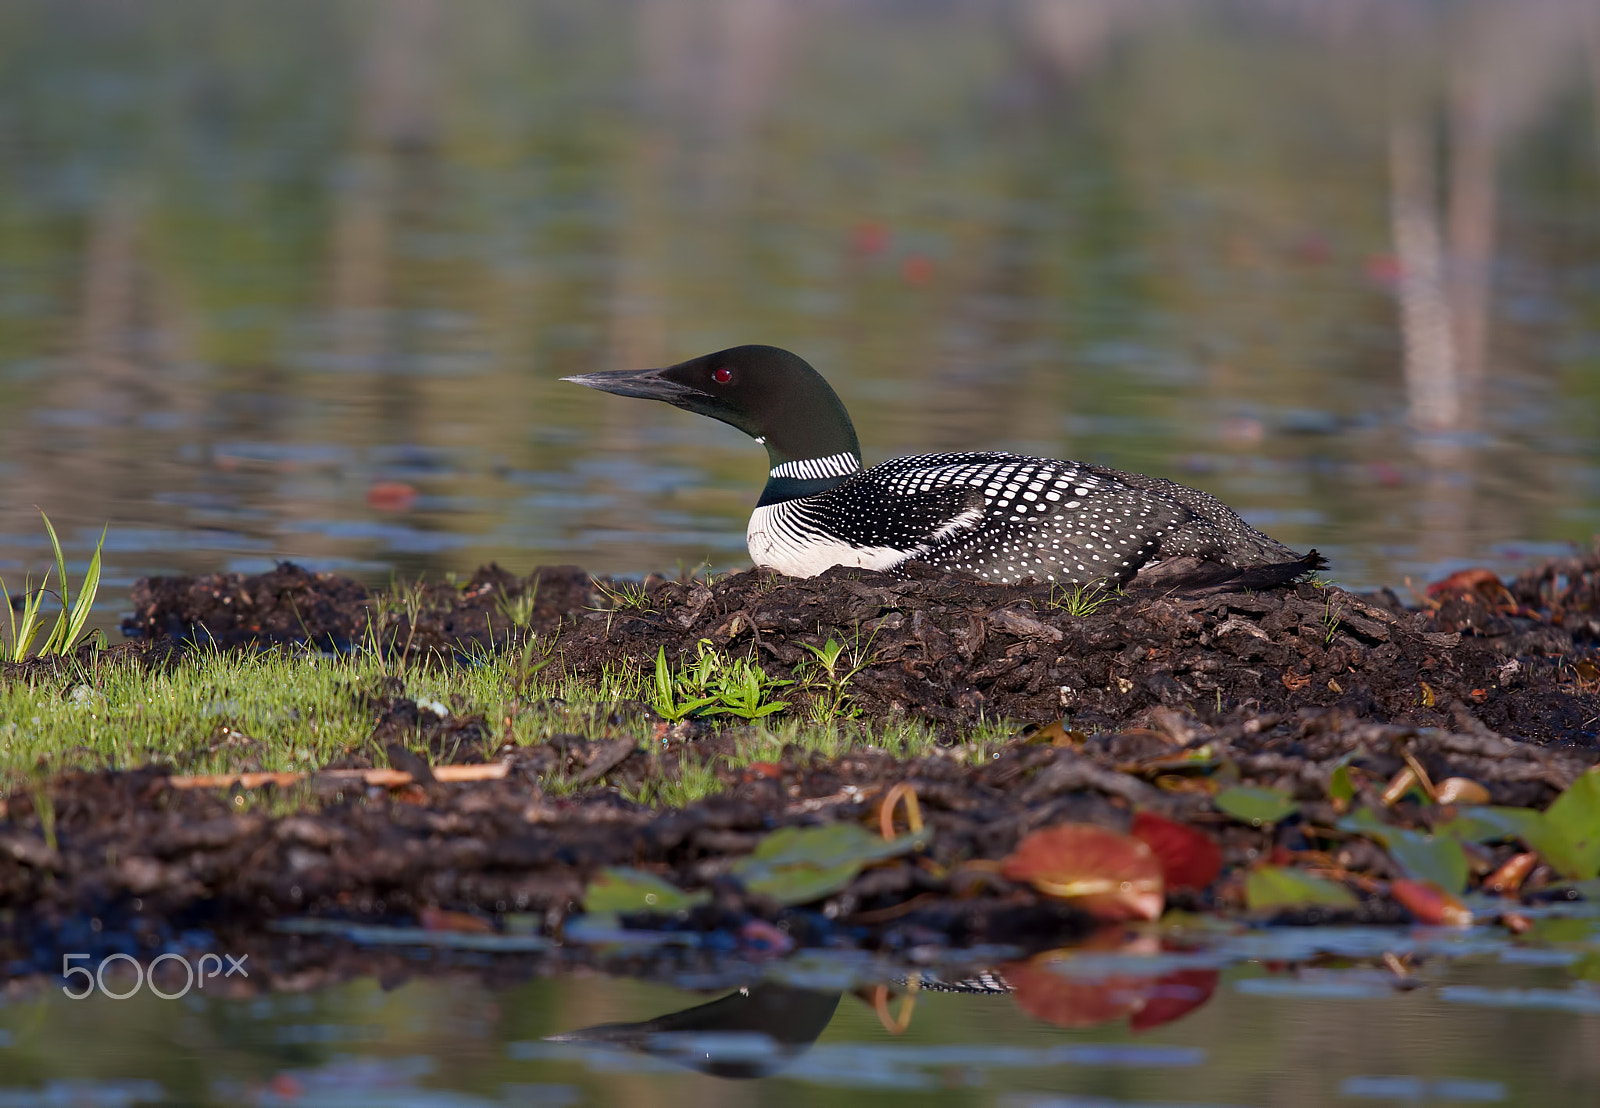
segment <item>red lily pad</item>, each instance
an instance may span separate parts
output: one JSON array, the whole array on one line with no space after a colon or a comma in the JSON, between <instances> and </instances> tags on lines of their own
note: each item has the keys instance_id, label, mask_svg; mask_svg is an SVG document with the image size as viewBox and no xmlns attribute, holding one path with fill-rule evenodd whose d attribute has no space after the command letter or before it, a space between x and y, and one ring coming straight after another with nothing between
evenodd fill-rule
<instances>
[{"instance_id":1,"label":"red lily pad","mask_svg":"<svg viewBox=\"0 0 1600 1108\"><path fill-rule=\"evenodd\" d=\"M1137 1032L1149 1030L1174 1021L1205 1004L1215 991L1219 980L1219 970L1197 968L1174 971L1155 980L1146 994L1145 1004L1130 1017L1130 1029Z\"/></svg>"},{"instance_id":2,"label":"red lily pad","mask_svg":"<svg viewBox=\"0 0 1600 1108\"><path fill-rule=\"evenodd\" d=\"M1170 820L1150 812L1142 811L1135 815L1131 834L1148 845L1162 865L1165 888L1183 888L1204 889L1216 879L1222 868L1223 857L1220 845L1210 836L1188 825Z\"/></svg>"},{"instance_id":3,"label":"red lily pad","mask_svg":"<svg viewBox=\"0 0 1600 1108\"><path fill-rule=\"evenodd\" d=\"M1109 921L1158 918L1164 905L1163 864L1142 840L1094 825L1069 823L1035 832L1026 837L1002 864L1001 872L1007 879L1027 882L1046 895L1074 900L1096 917Z\"/></svg>"},{"instance_id":4,"label":"red lily pad","mask_svg":"<svg viewBox=\"0 0 1600 1108\"><path fill-rule=\"evenodd\" d=\"M1051 969L1052 964L1061 961L1060 955L1052 952L1038 956L1026 962L1011 963L1002 967L1002 974L1012 990L1012 998L1020 1009L1037 1020L1061 1027L1089 1027L1131 1016L1144 1006L1150 978L1129 975L1118 975L1090 980L1075 980Z\"/></svg>"}]
</instances>

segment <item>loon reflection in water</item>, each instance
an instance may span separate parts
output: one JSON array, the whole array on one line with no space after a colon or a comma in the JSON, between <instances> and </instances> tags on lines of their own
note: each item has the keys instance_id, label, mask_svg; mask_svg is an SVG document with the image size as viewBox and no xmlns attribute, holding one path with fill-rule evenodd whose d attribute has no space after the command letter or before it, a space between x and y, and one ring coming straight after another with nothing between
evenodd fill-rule
<instances>
[{"instance_id":1,"label":"loon reflection in water","mask_svg":"<svg viewBox=\"0 0 1600 1108\"><path fill-rule=\"evenodd\" d=\"M711 1075L728 1078L764 1077L781 1069L813 1044L833 1017L842 994L803 989L775 983L758 983L713 1001L641 1022L603 1024L549 1037L548 1041L621 1049L660 1057Z\"/></svg>"}]
</instances>

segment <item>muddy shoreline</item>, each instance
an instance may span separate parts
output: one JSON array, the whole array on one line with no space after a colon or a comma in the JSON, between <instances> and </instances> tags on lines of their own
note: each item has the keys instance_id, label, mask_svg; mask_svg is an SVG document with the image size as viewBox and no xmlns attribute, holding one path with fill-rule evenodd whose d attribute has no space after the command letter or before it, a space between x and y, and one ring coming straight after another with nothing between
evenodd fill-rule
<instances>
[{"instance_id":1,"label":"muddy shoreline","mask_svg":"<svg viewBox=\"0 0 1600 1108\"><path fill-rule=\"evenodd\" d=\"M575 678L692 655L702 639L785 680L828 638L856 643L871 661L849 681L846 727L870 730L910 719L930 725L949 746L914 761L866 748L832 761L791 748L780 761L735 766L717 756L737 748L744 725L665 721L636 701L606 708L598 739L565 733L535 747L499 744L496 722L462 704L444 715L420 709L400 681L363 691L374 732L339 763L357 769L387 760L413 777L400 787L321 779L255 790L175 787L176 767L62 775L39 789L10 788L0 826L0 952L15 973L57 965L59 950L155 949L187 930L259 935L275 920L308 916L562 939L603 867L641 868L710 900L670 916L622 916L621 925L715 936L725 952L761 954L776 946L856 947L892 953L930 946L1059 947L1093 928L1083 910L987 869L1032 831L1067 821L1126 831L1137 809L1200 828L1223 847L1222 875L1202 890L1168 890L1168 906L1237 913L1246 870L1264 860L1336 870L1358 896L1355 907L1281 910L1276 922L1404 921L1412 917L1386 891L1401 871L1373 842L1340 830L1329 782L1340 765L1356 769L1356 798L1398 826L1428 830L1457 807L1381 795L1384 784L1416 764L1432 782L1461 777L1482 785L1491 804L1543 809L1600 756L1600 547L1510 580L1461 573L1405 604L1391 593L1363 596L1310 584L1261 594L1120 595L1086 612L1051 587L1000 587L931 572L905 580L854 570L802 581L751 570L710 581L649 579L641 589L556 566L519 578L489 566L463 586L436 584L399 606L349 580L283 566L269 575L142 580L127 629L141 637L102 656L102 665L182 666L187 650L305 644L341 650L364 642L432 665L469 664L478 651L524 649L532 637ZM902 783L915 791L928 832L923 850L868 867L821 901L789 906L746 890L730 871L775 829L846 821L876 826L886 791ZM627 801L618 792L677 771L685 757L715 767L723 791L679 810L657 810ZM1216 808L1219 781L1282 789L1299 809L1274 825L1248 826ZM505 762L501 779L455 784L430 781L429 763ZM58 659L4 667L0 680L72 683L69 662ZM1513 842L1472 847L1475 881L1517 853ZM784 691L794 713L814 712L828 690L800 682ZM1000 739L976 765L967 734L1005 720ZM562 796L545 795L539 779L557 770L582 786ZM577 707L531 697L518 708L561 719ZM428 757L404 756L391 739L420 731ZM1542 865L1522 885L1527 896L1561 883Z\"/></svg>"}]
</instances>

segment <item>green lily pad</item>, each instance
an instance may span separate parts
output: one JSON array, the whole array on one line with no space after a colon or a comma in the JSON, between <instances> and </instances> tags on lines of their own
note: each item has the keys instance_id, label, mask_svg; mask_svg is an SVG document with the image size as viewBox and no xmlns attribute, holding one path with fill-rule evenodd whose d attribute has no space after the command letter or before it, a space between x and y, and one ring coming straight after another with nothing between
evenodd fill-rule
<instances>
[{"instance_id":1,"label":"green lily pad","mask_svg":"<svg viewBox=\"0 0 1600 1108\"><path fill-rule=\"evenodd\" d=\"M1542 831L1543 813L1532 809L1490 806L1481 806L1463 810L1454 820L1436 826L1437 833L1448 835L1462 842L1491 842L1509 839L1518 839L1531 847Z\"/></svg>"},{"instance_id":2,"label":"green lily pad","mask_svg":"<svg viewBox=\"0 0 1600 1108\"><path fill-rule=\"evenodd\" d=\"M1298 810L1298 805L1284 790L1252 786L1234 786L1223 790L1215 796L1214 801L1219 809L1241 821L1256 826L1276 823Z\"/></svg>"},{"instance_id":3,"label":"green lily pad","mask_svg":"<svg viewBox=\"0 0 1600 1108\"><path fill-rule=\"evenodd\" d=\"M1414 880L1432 883L1452 894L1458 894L1466 890L1469 874L1468 860L1459 840L1449 835L1433 835L1386 824L1369 809L1362 808L1336 824L1340 829L1372 839L1384 848L1407 875Z\"/></svg>"},{"instance_id":4,"label":"green lily pad","mask_svg":"<svg viewBox=\"0 0 1600 1108\"><path fill-rule=\"evenodd\" d=\"M590 914L643 912L672 913L710 902L710 892L705 890L688 894L654 874L625 867L610 867L601 871L589 884L584 895L585 908Z\"/></svg>"},{"instance_id":5,"label":"green lily pad","mask_svg":"<svg viewBox=\"0 0 1600 1108\"><path fill-rule=\"evenodd\" d=\"M1596 921L1587 918L1559 917L1546 917L1530 921L1532 925L1529 930L1516 937L1520 943L1534 945L1586 944L1596 940Z\"/></svg>"},{"instance_id":6,"label":"green lily pad","mask_svg":"<svg viewBox=\"0 0 1600 1108\"><path fill-rule=\"evenodd\" d=\"M1438 830L1464 841L1490 841L1509 838L1518 839L1535 851L1563 877L1580 881L1593 879L1600 875L1600 773L1590 772L1581 776L1545 811L1504 807L1481 807L1465 812Z\"/></svg>"},{"instance_id":7,"label":"green lily pad","mask_svg":"<svg viewBox=\"0 0 1600 1108\"><path fill-rule=\"evenodd\" d=\"M1354 907L1359 903L1354 894L1342 884L1289 867L1268 865L1250 871L1246 878L1246 906L1253 911L1309 906Z\"/></svg>"},{"instance_id":8,"label":"green lily pad","mask_svg":"<svg viewBox=\"0 0 1600 1108\"><path fill-rule=\"evenodd\" d=\"M842 822L815 828L783 828L767 836L752 854L734 864L730 871L748 889L790 906L814 902L842 889L869 863L897 856L924 846L930 837L927 831L886 840L855 823Z\"/></svg>"},{"instance_id":9,"label":"green lily pad","mask_svg":"<svg viewBox=\"0 0 1600 1108\"><path fill-rule=\"evenodd\" d=\"M1569 968L1569 973L1575 978L1588 981L1600 981L1600 952L1593 952L1583 956Z\"/></svg>"},{"instance_id":10,"label":"green lily pad","mask_svg":"<svg viewBox=\"0 0 1600 1108\"><path fill-rule=\"evenodd\" d=\"M1550 865L1565 877L1577 880L1588 880L1600 875L1600 773L1591 772L1581 775L1543 814L1540 841L1532 844Z\"/></svg>"},{"instance_id":11,"label":"green lily pad","mask_svg":"<svg viewBox=\"0 0 1600 1108\"><path fill-rule=\"evenodd\" d=\"M1343 764L1336 767L1330 776L1328 788L1328 795L1331 800L1347 803L1356 796L1356 787L1351 768L1348 764Z\"/></svg>"}]
</instances>

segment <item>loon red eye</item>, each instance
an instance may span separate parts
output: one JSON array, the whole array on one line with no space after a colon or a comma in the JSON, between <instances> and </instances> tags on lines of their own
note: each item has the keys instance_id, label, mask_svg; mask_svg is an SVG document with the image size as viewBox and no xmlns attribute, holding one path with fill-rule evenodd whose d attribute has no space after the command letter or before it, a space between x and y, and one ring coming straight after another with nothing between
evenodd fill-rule
<instances>
[{"instance_id":1,"label":"loon red eye","mask_svg":"<svg viewBox=\"0 0 1600 1108\"><path fill-rule=\"evenodd\" d=\"M716 368L713 372L712 376L715 381L720 384L726 384L731 381L733 374L730 368L724 366Z\"/></svg>"}]
</instances>

